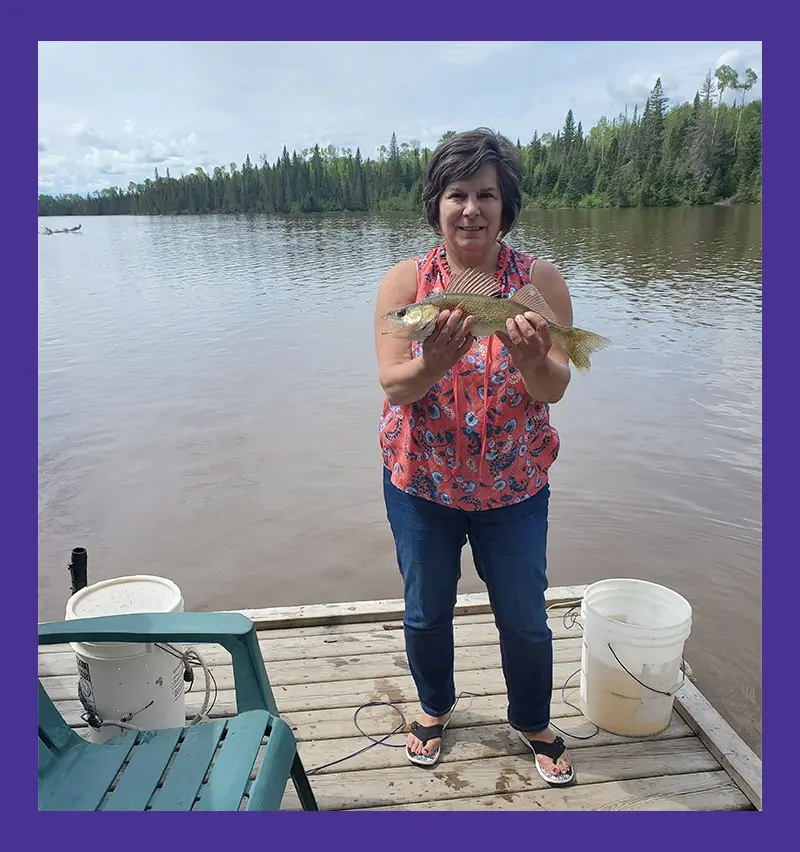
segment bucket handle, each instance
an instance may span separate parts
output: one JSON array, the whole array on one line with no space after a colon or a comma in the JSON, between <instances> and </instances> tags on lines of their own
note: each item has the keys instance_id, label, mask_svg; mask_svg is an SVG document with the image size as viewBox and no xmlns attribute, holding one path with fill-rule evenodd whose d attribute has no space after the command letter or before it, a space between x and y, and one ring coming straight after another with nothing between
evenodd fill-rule
<instances>
[{"instance_id":1,"label":"bucket handle","mask_svg":"<svg viewBox=\"0 0 800 852\"><path fill-rule=\"evenodd\" d=\"M654 693L668 697L673 697L684 685L686 678L686 672L685 659L681 656L681 662L680 669L682 676L681 682L671 691L664 691L655 689L644 683L629 671L621 661L613 649L610 643L606 644L617 662L623 669L628 674L638 683Z\"/></svg>"},{"instance_id":2,"label":"bucket handle","mask_svg":"<svg viewBox=\"0 0 800 852\"><path fill-rule=\"evenodd\" d=\"M680 669L682 676L681 682L669 692L658 690L651 687L641 681L626 668L613 649L610 643L606 643L608 647L615 659L625 672L638 683L654 693L668 697L673 697L684 685L686 678L686 665L684 657L682 655ZM583 629L584 626L580 619L580 602L574 602L564 614L562 621L566 629L569 630L577 624ZM556 606L547 607L548 610Z\"/></svg>"}]
</instances>

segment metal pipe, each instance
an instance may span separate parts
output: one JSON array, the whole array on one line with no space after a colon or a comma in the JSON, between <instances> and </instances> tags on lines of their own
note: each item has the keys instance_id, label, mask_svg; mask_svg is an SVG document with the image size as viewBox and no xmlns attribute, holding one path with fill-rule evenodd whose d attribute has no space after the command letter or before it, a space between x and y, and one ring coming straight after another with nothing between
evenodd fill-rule
<instances>
[{"instance_id":1,"label":"metal pipe","mask_svg":"<svg viewBox=\"0 0 800 852\"><path fill-rule=\"evenodd\" d=\"M71 575L71 590L72 594L86 587L88 583L87 576L87 552L85 548L81 547L76 547L72 549L71 560L68 567Z\"/></svg>"}]
</instances>

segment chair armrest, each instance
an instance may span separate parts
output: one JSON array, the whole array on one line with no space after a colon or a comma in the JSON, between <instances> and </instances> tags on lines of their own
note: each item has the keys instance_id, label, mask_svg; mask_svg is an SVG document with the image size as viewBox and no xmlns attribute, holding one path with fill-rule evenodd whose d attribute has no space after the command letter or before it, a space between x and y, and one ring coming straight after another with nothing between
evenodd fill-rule
<instances>
[{"instance_id":1,"label":"chair armrest","mask_svg":"<svg viewBox=\"0 0 800 852\"><path fill-rule=\"evenodd\" d=\"M175 613L134 613L58 622L45 622L38 625L38 644L125 642L142 643L220 644L231 654L233 666L238 711L265 709L275 716L279 716L258 643L255 624L246 616L239 613L201 612Z\"/></svg>"},{"instance_id":2,"label":"chair armrest","mask_svg":"<svg viewBox=\"0 0 800 852\"><path fill-rule=\"evenodd\" d=\"M70 642L142 642L215 643L224 644L225 638L245 635L254 628L253 621L239 613L195 612L180 613L136 613L61 621L40 623L38 627L39 644L60 644Z\"/></svg>"}]
</instances>

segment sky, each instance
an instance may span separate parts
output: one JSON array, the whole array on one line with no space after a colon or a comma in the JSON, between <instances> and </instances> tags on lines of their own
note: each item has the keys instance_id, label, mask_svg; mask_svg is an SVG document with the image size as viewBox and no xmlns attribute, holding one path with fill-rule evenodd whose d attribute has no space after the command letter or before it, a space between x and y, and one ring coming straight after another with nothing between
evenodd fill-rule
<instances>
[{"instance_id":1,"label":"sky","mask_svg":"<svg viewBox=\"0 0 800 852\"><path fill-rule=\"evenodd\" d=\"M603 115L610 119L644 101L658 76L671 105L691 101L708 71L727 63L741 75L750 66L760 78L746 98L761 97L762 42L158 42L40 42L38 64L38 193L88 192L152 178L155 167L176 177L200 166L211 172L216 165L242 164L247 153L255 165L263 154L273 163L286 145L290 153L318 144L361 149L362 156L374 158L395 131L399 143L414 139L432 148L445 131L487 126L526 144L534 133L557 132L570 108L586 133Z\"/></svg>"}]
</instances>

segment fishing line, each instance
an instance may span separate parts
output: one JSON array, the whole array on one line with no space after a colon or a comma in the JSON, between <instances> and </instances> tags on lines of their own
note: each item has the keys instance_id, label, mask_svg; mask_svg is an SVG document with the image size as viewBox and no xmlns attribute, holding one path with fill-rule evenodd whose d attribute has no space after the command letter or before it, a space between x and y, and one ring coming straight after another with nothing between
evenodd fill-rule
<instances>
[{"instance_id":1,"label":"fishing line","mask_svg":"<svg viewBox=\"0 0 800 852\"><path fill-rule=\"evenodd\" d=\"M363 703L354 711L353 720L354 725L360 734L370 740L370 744L334 761L306 770L307 776L354 758L379 745L391 748L405 748L407 743L393 744L385 741L407 728L407 720L401 709L393 702L372 701ZM391 731L377 739L363 731L358 722L358 715L364 709L377 706L386 706L395 711L400 717L400 724ZM565 629L571 630L577 622L580 600L566 602L570 605L562 619ZM579 735L560 728L551 721L548 726L560 733L577 740L588 740L598 735L602 729L594 724L595 731L588 735ZM562 702L567 706L577 711L582 716L582 711L580 707L567 700L566 695L569 683L581 671L579 666L566 680L561 689ZM486 697L485 695L461 691L450 713L452 713L462 697ZM565 606L563 602L546 607L547 611Z\"/></svg>"}]
</instances>

